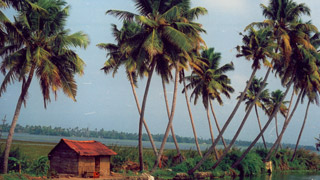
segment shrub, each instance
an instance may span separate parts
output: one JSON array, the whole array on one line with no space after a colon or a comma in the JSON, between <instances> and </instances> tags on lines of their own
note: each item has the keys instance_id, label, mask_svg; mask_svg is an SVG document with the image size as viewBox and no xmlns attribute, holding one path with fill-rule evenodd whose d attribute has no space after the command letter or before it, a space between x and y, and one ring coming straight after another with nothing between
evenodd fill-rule
<instances>
[{"instance_id":1,"label":"shrub","mask_svg":"<svg viewBox=\"0 0 320 180\"><path fill-rule=\"evenodd\" d=\"M190 169L194 167L196 164L195 160L191 158L186 159L183 163L182 161L182 163L177 165L172 168L173 171L178 172L186 172Z\"/></svg>"},{"instance_id":2,"label":"shrub","mask_svg":"<svg viewBox=\"0 0 320 180\"><path fill-rule=\"evenodd\" d=\"M265 165L262 160L262 159L259 155L254 152L249 152L246 157L241 161L239 168L241 174L245 176L256 175L261 173L263 169L264 171L265 169Z\"/></svg>"},{"instance_id":3,"label":"shrub","mask_svg":"<svg viewBox=\"0 0 320 180\"><path fill-rule=\"evenodd\" d=\"M40 176L47 175L49 168L49 161L47 156L42 156L40 157L36 160L33 161L32 164L29 169L28 168L29 173L36 174L34 175Z\"/></svg>"},{"instance_id":4,"label":"shrub","mask_svg":"<svg viewBox=\"0 0 320 180\"><path fill-rule=\"evenodd\" d=\"M232 148L231 150L222 161L219 165L220 169L224 171L228 171L231 167L234 162L236 162L236 160L240 158L242 151L241 153L240 149L236 148Z\"/></svg>"},{"instance_id":5,"label":"shrub","mask_svg":"<svg viewBox=\"0 0 320 180\"><path fill-rule=\"evenodd\" d=\"M19 147L15 148L11 148L9 155L8 166L8 171L11 172L19 172L19 170L24 170L28 167L27 158L25 154L23 153L22 152ZM1 153L0 162L3 162L4 156L4 150L1 149ZM3 163L0 163L0 167L2 171L3 168Z\"/></svg>"}]
</instances>

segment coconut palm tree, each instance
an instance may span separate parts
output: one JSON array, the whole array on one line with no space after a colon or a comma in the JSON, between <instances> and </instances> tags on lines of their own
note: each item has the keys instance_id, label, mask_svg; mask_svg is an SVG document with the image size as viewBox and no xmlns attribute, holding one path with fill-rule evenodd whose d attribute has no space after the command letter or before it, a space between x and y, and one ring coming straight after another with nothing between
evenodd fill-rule
<instances>
[{"instance_id":1,"label":"coconut palm tree","mask_svg":"<svg viewBox=\"0 0 320 180\"><path fill-rule=\"evenodd\" d=\"M296 155L297 148L298 148L301 137L305 126L308 115L309 107L312 101L312 99L309 99L306 110L304 120L300 131L299 134L296 144L291 160L292 161L293 161Z\"/></svg>"},{"instance_id":2,"label":"coconut palm tree","mask_svg":"<svg viewBox=\"0 0 320 180\"><path fill-rule=\"evenodd\" d=\"M8 136L4 156L3 169L3 173L7 173L8 158L14 132L23 102L26 106L26 99L30 85L34 76L38 77L44 101L44 107L46 108L47 103L51 101L50 94L53 92L56 98L59 88L69 97L75 101L77 86L75 80L75 74L83 74L84 61L69 47L86 47L89 41L86 34L79 32L69 35L69 31L64 28L69 7L67 6L65 1L49 0L32 1L38 6L46 10L46 15L39 11L35 11L30 7L25 7L15 19L15 23L2 22L1 26L5 27L6 41L5 46L1 46L1 53L2 61L0 69L5 76L0 89L0 95L6 91L7 85L16 80L22 83L21 93L19 97Z\"/></svg>"},{"instance_id":3,"label":"coconut palm tree","mask_svg":"<svg viewBox=\"0 0 320 180\"><path fill-rule=\"evenodd\" d=\"M267 19L262 22L254 23L251 24L247 27L250 28L255 25L262 27L270 27L272 30L274 38L277 44L276 52L280 51L282 62L279 57L278 60L274 61L274 67L279 63L284 65L279 68L281 69L286 69L290 64L291 59L293 54L292 50L296 44L302 44L308 48L312 48L309 41L302 34L294 33L292 32L297 32L295 28L296 26L291 24L296 24L297 20L303 15L310 15L310 10L304 3L298 4L291 0L270 0L268 6L261 4L263 10L263 14ZM258 140L262 134L262 131L251 144L240 158L232 167L234 167L240 163L240 162L246 155ZM287 88L284 95L286 95L293 82L291 76L283 76L287 78L282 78L282 82ZM274 112L270 117L265 126L262 130L264 132L267 128L276 114L276 112ZM277 112L280 107L280 104L275 108ZM305 25L304 23L300 23L301 27ZM284 100L284 96L282 100Z\"/></svg>"},{"instance_id":4,"label":"coconut palm tree","mask_svg":"<svg viewBox=\"0 0 320 180\"><path fill-rule=\"evenodd\" d=\"M198 141L196 130L194 123L194 121L191 110L190 104L188 99L188 95L186 87L185 75L184 70L182 70L180 75L183 83L184 91L186 102L187 106L190 119L193 132L196 146L198 153L200 156L201 158L202 156L202 154Z\"/></svg>"},{"instance_id":5,"label":"coconut palm tree","mask_svg":"<svg viewBox=\"0 0 320 180\"><path fill-rule=\"evenodd\" d=\"M261 87L262 83L262 78L257 79L255 76L246 94L244 99L246 102L246 111L247 111L250 105L255 98L258 92ZM265 104L269 103L269 91L268 89L264 89L261 93L254 105L257 118L260 131L262 130L260 118L258 112L258 107L262 108L264 110L266 109ZM264 136L262 134L262 138L264 145L265 149L267 149L267 147Z\"/></svg>"},{"instance_id":6,"label":"coconut palm tree","mask_svg":"<svg viewBox=\"0 0 320 180\"><path fill-rule=\"evenodd\" d=\"M114 37L118 44L102 43L98 44L97 47L104 49L108 52L107 56L109 57L105 63L102 69L108 75L112 70L113 76L117 73L118 68L122 65L125 65L126 73L131 86L134 97L139 114L141 113L141 109L140 105L135 88L137 87L137 75L140 73L137 73L137 66L136 61L129 55L131 54L126 54L122 53L121 49L122 48L122 43L127 39L135 35L141 30L141 26L134 22L124 21L121 30L118 30L116 25L112 24L112 33ZM156 157L158 153L151 133L144 118L143 123L145 127L147 133L152 147Z\"/></svg>"},{"instance_id":7,"label":"coconut palm tree","mask_svg":"<svg viewBox=\"0 0 320 180\"><path fill-rule=\"evenodd\" d=\"M228 118L215 141L208 151L201 160L197 163L195 167L189 170L188 173L191 174L200 167L203 162L207 159L221 137L230 123L244 98L245 94L250 86L255 75L257 70L261 68L261 62L265 65L270 67L271 65L267 58L275 58L275 54L273 50L276 46L273 44L272 33L269 28L257 30L253 29L255 28L250 28L247 35L239 34L243 36L242 40L244 45L236 47L239 52L238 57L244 57L248 60L253 60L252 66L251 66L253 70L247 83L245 88L240 97L235 107ZM231 142L225 152L223 156L227 155L226 154L232 146L240 132L244 124L242 124ZM270 72L271 68L269 68L266 77L268 76ZM221 162L223 157L219 157L220 161L216 165ZM250 112L248 112L243 122L244 123L246 118ZM266 78L265 78L263 82L264 85L267 78ZM258 96L259 96L261 92L262 91L258 92ZM251 110L252 107L247 110Z\"/></svg>"},{"instance_id":8,"label":"coconut palm tree","mask_svg":"<svg viewBox=\"0 0 320 180\"><path fill-rule=\"evenodd\" d=\"M280 101L284 95L284 94L285 93L278 89L272 92L271 95L269 102L265 104L265 111L268 116L269 116L274 112L275 108L279 103L280 105L280 106L279 110L281 114L285 117L287 117L288 109L286 105L289 102L287 101L280 102ZM276 134L277 138L279 136L278 127L278 122L277 113L275 116L275 122ZM281 144L280 145L281 147Z\"/></svg>"},{"instance_id":9,"label":"coconut palm tree","mask_svg":"<svg viewBox=\"0 0 320 180\"><path fill-rule=\"evenodd\" d=\"M299 86L303 89L302 100L301 102L302 104L304 99L307 95L308 99L308 103L307 106L303 123L298 137L294 152L292 156L291 161L293 161L296 155L296 153L306 122L308 114L310 104L313 103L319 105L320 80L319 73L320 72L318 66L319 68L320 63L319 58L319 53L318 51L306 50L302 48L302 55L303 53L304 61L300 64L308 64L306 65L310 68L302 68L300 66L300 70L304 69L305 73L299 73L297 74L302 75L299 79ZM320 33L315 33L310 39L311 42L315 49L319 49L320 45Z\"/></svg>"},{"instance_id":10,"label":"coconut palm tree","mask_svg":"<svg viewBox=\"0 0 320 180\"><path fill-rule=\"evenodd\" d=\"M184 11L189 10L190 2L186 0L176 1L148 0L136 0L135 3L139 14L132 13L127 11L111 10L107 11L107 13L123 19L132 21L134 19L142 25L142 31L129 39L124 43L126 47L132 47L125 50L128 53L132 54L137 61L138 68L147 67L148 75L144 96L142 104L139 125L139 154L140 170L143 170L142 138L142 126L149 88L152 76L155 68L157 64L157 60L163 58L163 54L173 60L172 63L176 71L174 76L175 80L173 100L169 121L165 134L163 142L160 148L155 166L157 166L163 151L165 142L169 133L174 115L176 102L178 70L178 65L176 61L178 57L176 52L187 52L194 48L192 40L185 32L196 34L203 31L199 24L195 24L181 21L182 16ZM202 13L197 12L198 15Z\"/></svg>"},{"instance_id":11,"label":"coconut palm tree","mask_svg":"<svg viewBox=\"0 0 320 180\"><path fill-rule=\"evenodd\" d=\"M202 101L205 108L208 120L210 133L213 144L214 142L214 138L212 129L211 124L209 110L209 104L212 98L213 99L217 100L220 105L224 105L220 94L224 94L228 98L230 98L230 94L235 90L230 86L230 80L227 75L224 74L227 72L233 70L233 63L223 65L222 67L219 67L220 62L221 58L221 54L214 51L214 48L210 48L202 51L200 59L206 63L199 67L199 69L194 69L191 75L185 78L191 82L185 87L188 89L193 89L191 94L191 98L194 97L194 104L196 104L199 97L202 96ZM216 150L215 151L216 157L218 158ZM219 126L217 126L217 127L219 131Z\"/></svg>"},{"instance_id":12,"label":"coconut palm tree","mask_svg":"<svg viewBox=\"0 0 320 180\"><path fill-rule=\"evenodd\" d=\"M290 64L290 66L279 71L279 75L281 72L282 81L287 81L289 75L294 84L294 88L296 91L300 91L299 95L300 99L303 95L306 88L311 92L312 86L313 84L316 88L319 80L319 76L317 60L317 52L315 48L312 43L310 33L318 33L316 27L309 22L305 23L298 22L292 26L294 26L293 31L289 33L292 40L291 44L293 48L293 52ZM281 141L283 135L286 129L289 124L294 113L297 105L296 104L290 115L285 121L284 125L281 132L279 136L266 157L266 161L271 157L272 153ZM301 36L305 37L305 41L298 42L292 37L297 37ZM306 41L308 41L308 45L305 45ZM275 68L279 69L279 66Z\"/></svg>"}]
</instances>

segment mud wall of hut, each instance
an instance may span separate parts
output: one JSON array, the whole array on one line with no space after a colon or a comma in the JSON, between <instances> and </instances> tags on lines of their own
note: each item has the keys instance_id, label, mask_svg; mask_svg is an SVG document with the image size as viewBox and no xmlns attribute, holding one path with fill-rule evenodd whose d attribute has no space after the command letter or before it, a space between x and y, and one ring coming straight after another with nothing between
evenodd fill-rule
<instances>
[{"instance_id":1,"label":"mud wall of hut","mask_svg":"<svg viewBox=\"0 0 320 180\"><path fill-rule=\"evenodd\" d=\"M64 143L60 143L54 150L51 154L49 158L50 158L50 169L58 173L65 174L71 174L78 175L78 155L65 144Z\"/></svg>"},{"instance_id":2,"label":"mud wall of hut","mask_svg":"<svg viewBox=\"0 0 320 180\"><path fill-rule=\"evenodd\" d=\"M88 173L91 175L94 171L95 173L95 157L81 156L79 158L79 162L78 167L79 175L81 176Z\"/></svg>"},{"instance_id":3,"label":"mud wall of hut","mask_svg":"<svg viewBox=\"0 0 320 180\"><path fill-rule=\"evenodd\" d=\"M106 176L110 175L110 156L101 156L100 159L100 172L101 176Z\"/></svg>"}]
</instances>

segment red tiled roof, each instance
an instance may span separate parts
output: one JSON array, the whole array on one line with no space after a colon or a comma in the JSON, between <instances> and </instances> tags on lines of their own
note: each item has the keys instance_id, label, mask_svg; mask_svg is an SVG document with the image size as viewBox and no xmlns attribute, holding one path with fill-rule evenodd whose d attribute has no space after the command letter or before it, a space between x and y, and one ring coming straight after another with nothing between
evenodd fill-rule
<instances>
[{"instance_id":1,"label":"red tiled roof","mask_svg":"<svg viewBox=\"0 0 320 180\"><path fill-rule=\"evenodd\" d=\"M97 141L92 140L90 141L80 141L64 139L61 139L61 143L62 141L66 144L77 153L81 156L90 156L109 155L117 155L117 153L113 151L103 144Z\"/></svg>"}]
</instances>

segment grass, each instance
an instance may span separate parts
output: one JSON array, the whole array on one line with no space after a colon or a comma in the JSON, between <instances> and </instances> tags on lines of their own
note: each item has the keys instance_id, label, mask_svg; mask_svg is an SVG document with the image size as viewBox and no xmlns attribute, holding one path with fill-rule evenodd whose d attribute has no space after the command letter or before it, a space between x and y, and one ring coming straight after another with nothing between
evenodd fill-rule
<instances>
[{"instance_id":1,"label":"grass","mask_svg":"<svg viewBox=\"0 0 320 180\"><path fill-rule=\"evenodd\" d=\"M13 149L19 147L23 154L25 154L29 160L33 160L37 159L42 156L47 156L48 154L53 148L56 144L57 143L52 143L34 142L24 141L14 140L11 148ZM4 149L5 147L5 140L1 139L0 142L0 149Z\"/></svg>"}]
</instances>

